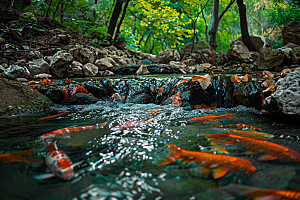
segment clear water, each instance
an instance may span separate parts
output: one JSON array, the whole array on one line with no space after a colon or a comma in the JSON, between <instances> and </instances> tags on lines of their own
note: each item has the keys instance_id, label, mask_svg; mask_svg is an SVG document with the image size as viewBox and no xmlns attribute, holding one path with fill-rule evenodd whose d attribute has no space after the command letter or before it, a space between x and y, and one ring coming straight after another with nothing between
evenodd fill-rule
<instances>
[{"instance_id":1,"label":"clear water","mask_svg":"<svg viewBox=\"0 0 300 200\"><path fill-rule=\"evenodd\" d=\"M183 164L177 161L163 167L154 165L169 153L164 143L173 143L187 150L196 151L203 150L203 147L209 147L210 143L200 135L207 133L216 133L216 129L212 128L212 123L229 124L241 123L262 128L264 132L276 135L271 141L286 146L300 153L299 135L300 131L300 125L291 123L265 115L254 109L241 106L230 108L220 108L213 110L193 110L171 105L139 104L123 104L111 102L100 101L91 105L58 107L63 110L68 109L66 114L55 118L39 121L38 119L45 116L58 113L44 113L34 116L19 116L0 119L0 153L14 152L30 148L41 148L45 145L36 139L43 134L54 130L71 126L85 126L98 124L100 129L90 129L75 133L73 138L57 139L57 146L68 154L73 162L86 161L75 169L76 177L73 181L65 181L56 177L40 181L33 178L35 174L45 173L46 167L44 163L45 150L40 152L34 163L30 164L23 162L0 163L0 199L141 199L246 199L246 197L228 193L221 188L231 183L241 184L269 189L286 190L300 190L299 178L300 172L300 165L279 160L267 161L258 161L257 158L262 154L252 155L245 155L246 148L236 144L230 145L228 149L231 155L250 160L257 170L252 174L229 171L224 177L215 180L210 172L202 177L199 170L203 167L193 163ZM136 128L114 132L110 131L111 127L133 119L147 120L160 115L157 120ZM208 114L225 114L235 112L232 118L225 118L203 124L199 123L189 123L188 119ZM158 113L149 113L154 109L158 109Z\"/></svg>"}]
</instances>

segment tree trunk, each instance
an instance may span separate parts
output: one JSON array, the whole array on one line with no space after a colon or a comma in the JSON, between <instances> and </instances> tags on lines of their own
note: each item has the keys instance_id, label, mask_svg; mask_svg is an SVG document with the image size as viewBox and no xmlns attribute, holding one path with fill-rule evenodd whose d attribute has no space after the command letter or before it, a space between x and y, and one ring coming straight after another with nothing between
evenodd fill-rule
<instances>
[{"instance_id":1,"label":"tree trunk","mask_svg":"<svg viewBox=\"0 0 300 200\"><path fill-rule=\"evenodd\" d=\"M217 47L216 39L217 35L218 23L219 23L218 18L219 4L219 0L214 0L213 3L213 11L211 21L211 27L209 33L209 44L215 51Z\"/></svg>"},{"instance_id":2,"label":"tree trunk","mask_svg":"<svg viewBox=\"0 0 300 200\"><path fill-rule=\"evenodd\" d=\"M127 0L124 6L123 12L120 20L117 27L116 33L114 39L114 43L116 43L120 33L120 28L122 24L125 17L127 8L130 0Z\"/></svg>"},{"instance_id":3,"label":"tree trunk","mask_svg":"<svg viewBox=\"0 0 300 200\"><path fill-rule=\"evenodd\" d=\"M203 20L204 18L205 26L205 32L206 42L208 42L208 27L206 19L204 14L204 10L202 13Z\"/></svg>"},{"instance_id":4,"label":"tree trunk","mask_svg":"<svg viewBox=\"0 0 300 200\"><path fill-rule=\"evenodd\" d=\"M108 35L109 33L108 40L111 40L113 37L117 22L120 14L122 10L122 6L124 1L122 0L117 0L111 17L110 22L107 33Z\"/></svg>"},{"instance_id":5,"label":"tree trunk","mask_svg":"<svg viewBox=\"0 0 300 200\"><path fill-rule=\"evenodd\" d=\"M251 51L257 51L252 42L249 35L247 24L246 11L246 7L243 2L243 0L237 0L237 2L239 9L240 21L240 25L242 37L242 39L245 45Z\"/></svg>"}]
</instances>

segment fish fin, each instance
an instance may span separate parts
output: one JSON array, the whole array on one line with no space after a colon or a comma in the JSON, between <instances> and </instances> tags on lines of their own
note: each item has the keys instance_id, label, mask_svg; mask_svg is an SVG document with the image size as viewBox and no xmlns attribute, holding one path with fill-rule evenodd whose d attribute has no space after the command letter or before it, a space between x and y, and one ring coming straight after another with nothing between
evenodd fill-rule
<instances>
[{"instance_id":1,"label":"fish fin","mask_svg":"<svg viewBox=\"0 0 300 200\"><path fill-rule=\"evenodd\" d=\"M278 158L271 155L263 155L257 159L260 161L263 161L274 160Z\"/></svg>"},{"instance_id":2,"label":"fish fin","mask_svg":"<svg viewBox=\"0 0 300 200\"><path fill-rule=\"evenodd\" d=\"M38 180L41 180L51 178L55 176L53 173L43 173L45 174L34 175L34 178Z\"/></svg>"},{"instance_id":3,"label":"fish fin","mask_svg":"<svg viewBox=\"0 0 300 200\"><path fill-rule=\"evenodd\" d=\"M216 168L213 172L213 177L216 179L223 177L228 171L229 170L219 168L217 170Z\"/></svg>"},{"instance_id":4,"label":"fish fin","mask_svg":"<svg viewBox=\"0 0 300 200\"><path fill-rule=\"evenodd\" d=\"M167 143L166 146L169 150L169 154L166 156L160 161L155 164L158 166L163 166L168 165L168 164L177 160L181 159L180 151L183 149L173 144L169 143Z\"/></svg>"},{"instance_id":5,"label":"fish fin","mask_svg":"<svg viewBox=\"0 0 300 200\"><path fill-rule=\"evenodd\" d=\"M200 169L200 174L203 175L207 174L210 170L210 168L204 167Z\"/></svg>"},{"instance_id":6,"label":"fish fin","mask_svg":"<svg viewBox=\"0 0 300 200\"><path fill-rule=\"evenodd\" d=\"M246 151L245 154L250 154L248 155L257 154L257 152L250 150L248 151Z\"/></svg>"},{"instance_id":7,"label":"fish fin","mask_svg":"<svg viewBox=\"0 0 300 200\"><path fill-rule=\"evenodd\" d=\"M179 163L186 164L187 164L193 161L193 160L188 159L184 159Z\"/></svg>"},{"instance_id":8,"label":"fish fin","mask_svg":"<svg viewBox=\"0 0 300 200\"><path fill-rule=\"evenodd\" d=\"M50 169L48 168L46 168L45 172L47 173L51 173Z\"/></svg>"},{"instance_id":9,"label":"fish fin","mask_svg":"<svg viewBox=\"0 0 300 200\"><path fill-rule=\"evenodd\" d=\"M73 168L83 163L85 161L78 161L80 162L73 163L71 166L71 168Z\"/></svg>"}]
</instances>

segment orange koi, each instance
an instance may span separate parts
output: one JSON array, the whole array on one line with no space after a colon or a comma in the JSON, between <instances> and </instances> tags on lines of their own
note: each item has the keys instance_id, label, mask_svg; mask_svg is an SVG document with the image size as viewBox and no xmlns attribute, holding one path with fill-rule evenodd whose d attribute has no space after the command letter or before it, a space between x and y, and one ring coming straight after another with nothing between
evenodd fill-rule
<instances>
[{"instance_id":1,"label":"orange koi","mask_svg":"<svg viewBox=\"0 0 300 200\"><path fill-rule=\"evenodd\" d=\"M173 98L172 96L172 104L180 106L182 105L181 101L181 97L180 96L181 92L180 91L178 92L177 93Z\"/></svg>"},{"instance_id":2,"label":"orange koi","mask_svg":"<svg viewBox=\"0 0 300 200\"><path fill-rule=\"evenodd\" d=\"M227 130L227 132L232 133L233 133L249 137L263 139L269 139L274 138L274 135L269 134L267 133L257 132L253 130L241 130L229 129L231 130Z\"/></svg>"},{"instance_id":3,"label":"orange koi","mask_svg":"<svg viewBox=\"0 0 300 200\"><path fill-rule=\"evenodd\" d=\"M53 118L64 114L68 111L66 110L61 113L49 116L38 119L39 121L42 120Z\"/></svg>"},{"instance_id":4,"label":"orange koi","mask_svg":"<svg viewBox=\"0 0 300 200\"><path fill-rule=\"evenodd\" d=\"M201 135L213 141L223 140L227 140L227 141L219 143L220 144L234 143L238 143L243 145L249 149L251 150L246 152L246 154L250 154L262 153L266 154L258 158L259 161L264 161L278 159L291 162L300 162L300 154L295 151L284 146L260 139L241 136L237 135L229 134L205 134Z\"/></svg>"},{"instance_id":5,"label":"orange koi","mask_svg":"<svg viewBox=\"0 0 300 200\"><path fill-rule=\"evenodd\" d=\"M63 101L68 100L69 99L71 95L70 96L69 92L67 88L63 88L62 90L64 95Z\"/></svg>"},{"instance_id":6,"label":"orange koi","mask_svg":"<svg viewBox=\"0 0 300 200\"><path fill-rule=\"evenodd\" d=\"M274 190L258 188L255 187L238 184L233 184L224 188L225 191L234 192L238 192L247 197L253 200L300 200L300 190Z\"/></svg>"},{"instance_id":7,"label":"orange koi","mask_svg":"<svg viewBox=\"0 0 300 200\"><path fill-rule=\"evenodd\" d=\"M157 113L159 111L156 109L152 109L154 110L150 111L150 113Z\"/></svg>"},{"instance_id":8,"label":"orange koi","mask_svg":"<svg viewBox=\"0 0 300 200\"><path fill-rule=\"evenodd\" d=\"M78 132L82 130L98 128L97 124L96 126L90 126L74 127L70 127L59 129L46 133L43 135L39 137L39 140L53 139L56 138L67 138L71 137L67 134L69 133Z\"/></svg>"},{"instance_id":9,"label":"orange koi","mask_svg":"<svg viewBox=\"0 0 300 200\"><path fill-rule=\"evenodd\" d=\"M169 150L169 154L160 161L155 164L161 166L165 166L177 160L182 159L181 163L188 163L193 162L197 164L205 167L201 169L200 174L204 175L213 169L213 176L215 179L223 177L228 171L243 172L248 172L248 174L253 173L256 169L251 162L245 159L240 158L221 154L212 154L203 152L195 151L189 151L177 146L173 144L167 143L166 146Z\"/></svg>"},{"instance_id":10,"label":"orange koi","mask_svg":"<svg viewBox=\"0 0 300 200\"><path fill-rule=\"evenodd\" d=\"M38 151L37 149L29 149L27 150L20 151L14 152L1 154L0 157L0 162L24 162L31 163L32 160L31 156L35 156Z\"/></svg>"},{"instance_id":11,"label":"orange koi","mask_svg":"<svg viewBox=\"0 0 300 200\"><path fill-rule=\"evenodd\" d=\"M236 113L228 113L230 114L222 115L209 115L193 118L189 119L188 121L194 122L205 123L207 122L216 120L222 118L226 118L230 117L234 114Z\"/></svg>"},{"instance_id":12,"label":"orange koi","mask_svg":"<svg viewBox=\"0 0 300 200\"><path fill-rule=\"evenodd\" d=\"M262 129L257 127L249 126L251 125L241 124L236 124L224 125L215 123L213 124L212 125L213 128L217 127L228 128L234 128L243 130L247 129L256 130L262 131Z\"/></svg>"}]
</instances>

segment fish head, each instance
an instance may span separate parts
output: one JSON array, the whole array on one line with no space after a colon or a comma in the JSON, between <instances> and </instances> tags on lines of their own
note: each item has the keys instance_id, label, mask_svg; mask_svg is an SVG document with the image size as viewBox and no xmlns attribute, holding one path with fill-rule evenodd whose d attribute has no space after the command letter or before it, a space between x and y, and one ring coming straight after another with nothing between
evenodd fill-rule
<instances>
[{"instance_id":1,"label":"fish head","mask_svg":"<svg viewBox=\"0 0 300 200\"><path fill-rule=\"evenodd\" d=\"M295 151L291 149L287 149L289 150L283 151L278 155L279 157L279 159L288 161L293 162L300 162L300 154Z\"/></svg>"},{"instance_id":2,"label":"fish head","mask_svg":"<svg viewBox=\"0 0 300 200\"><path fill-rule=\"evenodd\" d=\"M252 164L251 162L245 159L237 158L236 159L231 162L231 163L235 169L235 171L244 172L248 172L248 174L252 174L252 173L257 170L256 169Z\"/></svg>"},{"instance_id":3,"label":"fish head","mask_svg":"<svg viewBox=\"0 0 300 200\"><path fill-rule=\"evenodd\" d=\"M58 168L55 170L54 169L54 174L58 177L65 180L69 180L73 178L74 178L74 172L72 168L70 167L64 169Z\"/></svg>"},{"instance_id":4,"label":"fish head","mask_svg":"<svg viewBox=\"0 0 300 200\"><path fill-rule=\"evenodd\" d=\"M114 131L118 131L122 129L123 129L122 125L117 125L113 127L109 130Z\"/></svg>"}]
</instances>

